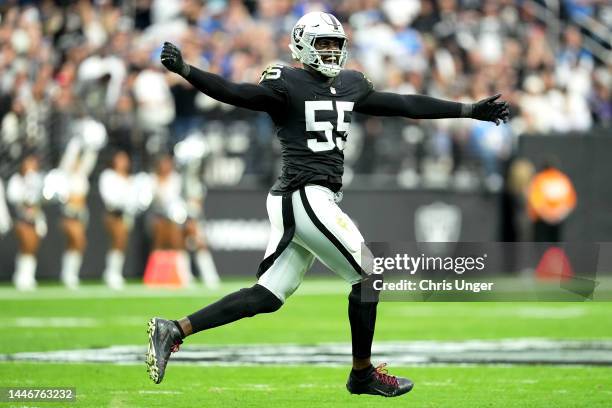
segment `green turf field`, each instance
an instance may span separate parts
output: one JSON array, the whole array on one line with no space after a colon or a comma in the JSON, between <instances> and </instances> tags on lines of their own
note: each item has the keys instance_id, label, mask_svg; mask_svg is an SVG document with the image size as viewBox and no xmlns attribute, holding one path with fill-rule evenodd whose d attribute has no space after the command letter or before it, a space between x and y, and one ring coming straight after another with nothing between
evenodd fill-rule
<instances>
[{"instance_id":1,"label":"green turf field","mask_svg":"<svg viewBox=\"0 0 612 408\"><path fill-rule=\"evenodd\" d=\"M144 364L37 363L20 361L0 361L0 386L56 386L77 387L77 403L69 406L98 407L269 407L343 407L402 406L425 407L612 407L612 367L543 365L465 365L459 364L398 366L388 357L391 373L407 376L415 381L415 389L405 396L395 399L348 395L344 388L349 366L331 366L277 365L241 366L170 364L166 378L161 385L154 385L148 379ZM24 352L97 348L120 345L146 346L145 323L150 316L181 317L242 284L231 282L215 293L194 289L177 292L151 291L135 285L122 293L112 293L99 286L88 286L75 293L56 287L45 287L33 294L19 294L7 287L0 287L0 355L9 356ZM375 342L427 340L512 339L538 338L555 339L612 339L612 303L394 303L380 303ZM348 343L350 339L347 316L346 288L338 281L307 281L279 312L249 319L190 338L185 345L284 344ZM22 406L63 406L57 403L27 403Z\"/></svg>"}]
</instances>

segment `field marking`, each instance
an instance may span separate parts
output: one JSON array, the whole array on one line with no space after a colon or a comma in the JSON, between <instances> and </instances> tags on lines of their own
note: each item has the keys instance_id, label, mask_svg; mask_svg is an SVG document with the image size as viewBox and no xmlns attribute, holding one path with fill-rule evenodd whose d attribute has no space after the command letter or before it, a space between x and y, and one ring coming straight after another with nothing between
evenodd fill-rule
<instances>
[{"instance_id":1,"label":"field marking","mask_svg":"<svg viewBox=\"0 0 612 408\"><path fill-rule=\"evenodd\" d=\"M495 317L517 317L529 319L546 319L563 319L578 318L586 315L588 311L583 304L579 305L557 305L553 307L542 304L533 304L528 307L517 307L513 303L511 307L505 308L497 307L501 304L506 306L506 303L497 303L495 308L475 308L470 311L470 316ZM402 307L394 310L394 314L405 316L417 317L439 316L440 312L434 308L416 308ZM457 310L455 314L463 314L464 310ZM447 313L454 313L450 309Z\"/></svg>"},{"instance_id":2,"label":"field marking","mask_svg":"<svg viewBox=\"0 0 612 408\"><path fill-rule=\"evenodd\" d=\"M420 383L421 385L425 386L442 387L455 386L458 384L450 380L446 380L444 381L424 381Z\"/></svg>"},{"instance_id":3,"label":"field marking","mask_svg":"<svg viewBox=\"0 0 612 408\"><path fill-rule=\"evenodd\" d=\"M568 365L595 365L612 366L612 340L585 341L527 338L516 339L448 341L378 342L373 345L373 353L379 361L388 361L395 365L470 364L522 365L537 364ZM258 344L213 346L193 345L182 348L180 353L174 354L172 358L173 363L204 365L238 366L245 365L308 365L341 366L348 364L351 357L351 345L343 343L322 343L314 345L280 344ZM65 363L92 363L143 364L146 348L143 344L130 346L114 346L105 348L68 350L41 352L23 352L11 354L0 354L0 361L60 362ZM533 380L525 379L525 383L531 384Z\"/></svg>"},{"instance_id":4,"label":"field marking","mask_svg":"<svg viewBox=\"0 0 612 408\"><path fill-rule=\"evenodd\" d=\"M174 395L179 395L184 393L180 391L160 390L139 390L138 393L141 394L155 394Z\"/></svg>"},{"instance_id":5,"label":"field marking","mask_svg":"<svg viewBox=\"0 0 612 408\"><path fill-rule=\"evenodd\" d=\"M114 326L127 327L135 327L142 326L151 316L141 316L133 315L131 316L107 317L68 316L30 316L0 317L0 326L6 328L88 328ZM558 305L551 307L544 304L535 304L528 307L518 307L514 305L507 305L513 307L501 307L497 303L493 308L470 308L469 313L471 317L499 318L506 317L541 320L558 319L564 320L575 319L588 315L589 311L584 305ZM421 304L417 307L413 304L393 305L393 315L420 317L439 316L443 313L448 316L465 315L465 309L450 309L441 305L436 306L432 304L428 305ZM381 308L381 314L385 312L385 308Z\"/></svg>"},{"instance_id":6,"label":"field marking","mask_svg":"<svg viewBox=\"0 0 612 408\"><path fill-rule=\"evenodd\" d=\"M218 297L245 287L249 287L257 281L253 275L253 279L245 279L224 281L219 289L213 290L208 289L198 282L187 288L175 289L147 288L141 282L128 283L124 290L119 291L111 290L104 285L95 281L85 283L77 290L70 290L56 284L42 283L37 290L29 292L21 292L16 290L8 284L0 284L0 301L4 300L17 301L45 300L98 299L133 298L165 298L169 297L182 298L189 298ZM331 273L327 275L308 276L293 296L312 295L333 295L338 294L347 295L350 291L350 286L340 279L335 279ZM597 278L599 283L598 290L600 294L605 290L612 291L612 276L602 276ZM407 303L396 301L387 301L383 303ZM424 302L413 300L408 302L412 304ZM537 298L532 301L537 303Z\"/></svg>"},{"instance_id":7,"label":"field marking","mask_svg":"<svg viewBox=\"0 0 612 408\"><path fill-rule=\"evenodd\" d=\"M136 316L109 318L79 317L77 316L54 316L44 317L23 316L17 317L0 318L0 326L7 328L11 327L20 328L86 328L116 326L126 326L131 327L136 326L140 326L150 318L146 316Z\"/></svg>"},{"instance_id":8,"label":"field marking","mask_svg":"<svg viewBox=\"0 0 612 408\"><path fill-rule=\"evenodd\" d=\"M101 284L87 284L76 290L72 290L59 286L44 286L30 292L21 292L16 290L11 286L4 285L0 286L0 301L8 300L13 301L90 299L142 298L190 298L219 297L242 288L252 286L257 280L252 280L224 282L219 289L212 290L198 284L183 289L171 289L149 288L139 283L127 284L124 290L118 291L112 290ZM341 280L333 280L313 280L304 282L293 296L310 295L349 294L350 286Z\"/></svg>"},{"instance_id":9,"label":"field marking","mask_svg":"<svg viewBox=\"0 0 612 408\"><path fill-rule=\"evenodd\" d=\"M100 325L100 319L81 317L48 317L44 318L38 317L18 317L16 318L11 318L1 319L3 327L39 328L43 327L60 328L66 328L77 327L81 328L95 327Z\"/></svg>"}]
</instances>

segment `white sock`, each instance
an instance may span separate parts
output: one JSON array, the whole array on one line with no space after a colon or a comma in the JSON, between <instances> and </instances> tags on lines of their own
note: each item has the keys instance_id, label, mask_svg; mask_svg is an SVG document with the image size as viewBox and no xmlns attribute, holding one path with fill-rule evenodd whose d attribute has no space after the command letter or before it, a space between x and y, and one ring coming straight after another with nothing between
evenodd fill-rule
<instances>
[{"instance_id":1,"label":"white sock","mask_svg":"<svg viewBox=\"0 0 612 408\"><path fill-rule=\"evenodd\" d=\"M79 272L81 267L82 261L82 255L79 251L73 250L69 250L64 252L62 259L61 281L63 282L65 286L71 289L76 289L79 284Z\"/></svg>"},{"instance_id":2,"label":"white sock","mask_svg":"<svg viewBox=\"0 0 612 408\"><path fill-rule=\"evenodd\" d=\"M103 276L104 280L108 286L114 289L122 289L124 285L124 279L122 274L124 263L125 257L123 252L119 250L113 249L108 252L106 256L106 267Z\"/></svg>"},{"instance_id":3,"label":"white sock","mask_svg":"<svg viewBox=\"0 0 612 408\"><path fill-rule=\"evenodd\" d=\"M200 275L206 287L213 289L218 288L220 283L220 279L218 274L210 251L206 250L199 250L196 255L196 260Z\"/></svg>"},{"instance_id":4,"label":"white sock","mask_svg":"<svg viewBox=\"0 0 612 408\"><path fill-rule=\"evenodd\" d=\"M181 250L177 251L178 255L177 262L177 267L179 275L181 279L186 285L190 285L192 283L193 277L191 270L191 266L189 254L187 251Z\"/></svg>"},{"instance_id":5,"label":"white sock","mask_svg":"<svg viewBox=\"0 0 612 408\"><path fill-rule=\"evenodd\" d=\"M18 290L32 290L36 288L35 272L37 264L36 257L30 254L23 254L19 253L16 258L15 269L13 277L13 282Z\"/></svg>"}]
</instances>

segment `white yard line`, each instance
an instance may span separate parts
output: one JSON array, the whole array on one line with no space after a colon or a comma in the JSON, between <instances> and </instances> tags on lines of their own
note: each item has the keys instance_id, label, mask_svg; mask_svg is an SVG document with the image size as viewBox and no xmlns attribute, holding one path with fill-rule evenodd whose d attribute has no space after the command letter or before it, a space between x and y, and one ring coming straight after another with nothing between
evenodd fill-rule
<instances>
[{"instance_id":1,"label":"white yard line","mask_svg":"<svg viewBox=\"0 0 612 408\"><path fill-rule=\"evenodd\" d=\"M0 286L0 301L5 300L17 301L50 300L63 299L61 300L80 299L151 298L184 297L200 298L208 296L218 297L241 288L251 286L257 281L253 280L249 281L234 281L223 283L219 289L211 290L197 284L189 288L177 289L169 289L149 288L138 283L128 284L124 290L116 291L109 289L105 285L87 284L76 290L71 290L57 286L41 287L34 291L26 292L19 292L11 286ZM314 280L304 282L294 296L307 295L348 294L350 290L349 285L339 280Z\"/></svg>"},{"instance_id":2,"label":"white yard line","mask_svg":"<svg viewBox=\"0 0 612 408\"><path fill-rule=\"evenodd\" d=\"M159 390L139 390L138 393L141 394L155 394L174 395L179 395L184 393L179 391Z\"/></svg>"},{"instance_id":3,"label":"white yard line","mask_svg":"<svg viewBox=\"0 0 612 408\"><path fill-rule=\"evenodd\" d=\"M148 320L150 316L132 316L124 317L102 318L87 317L67 316L40 317L28 316L22 316L20 317L4 317L0 318L0 325L5 328L13 327L18 328L85 328L115 326L124 326L128 327L143 326Z\"/></svg>"},{"instance_id":4,"label":"white yard line","mask_svg":"<svg viewBox=\"0 0 612 408\"><path fill-rule=\"evenodd\" d=\"M583 304L578 305L566 304L558 304L553 307L546 304L530 304L528 307L524 306L518 306L512 303L498 303L492 308L471 308L468 314L472 317L492 317L496 318L505 317L514 317L538 320L579 318L589 313L588 308ZM433 307L409 307L413 305L405 303L393 310L394 314L402 316L420 317L439 316L440 312L439 308ZM454 314L463 316L466 309L459 308L453 313L452 309L444 309L447 316Z\"/></svg>"},{"instance_id":5,"label":"white yard line","mask_svg":"<svg viewBox=\"0 0 612 408\"><path fill-rule=\"evenodd\" d=\"M589 365L603 365L612 366L612 340L588 341L527 338L516 339L453 341L377 342L373 348L373 354L381 361L388 361L395 365L500 364L505 365L522 364ZM312 365L341 366L350 361L351 349L350 344L340 343L324 343L319 345L274 344L227 345L219 346L187 346L172 357L173 363L213 366L260 365ZM135 345L133 346L115 346L99 349L66 350L43 352L24 352L7 355L0 355L0 361L11 361L91 363L144 364L145 345Z\"/></svg>"}]
</instances>

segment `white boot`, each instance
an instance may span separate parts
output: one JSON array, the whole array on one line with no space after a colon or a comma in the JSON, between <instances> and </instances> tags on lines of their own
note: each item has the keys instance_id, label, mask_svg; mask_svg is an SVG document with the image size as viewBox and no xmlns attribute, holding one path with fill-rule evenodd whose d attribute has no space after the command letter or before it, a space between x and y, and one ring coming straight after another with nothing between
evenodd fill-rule
<instances>
[{"instance_id":1,"label":"white boot","mask_svg":"<svg viewBox=\"0 0 612 408\"><path fill-rule=\"evenodd\" d=\"M117 249L113 249L108 252L106 256L106 266L105 270L103 274L103 279L107 286L112 289L116 290L120 290L124 288L125 281L122 274L124 263L125 257L123 252Z\"/></svg>"},{"instance_id":2,"label":"white boot","mask_svg":"<svg viewBox=\"0 0 612 408\"><path fill-rule=\"evenodd\" d=\"M69 250L63 253L62 262L61 281L67 288L72 289L77 289L79 285L79 272L81 267L82 261L82 256L80 252L75 250Z\"/></svg>"},{"instance_id":3,"label":"white boot","mask_svg":"<svg viewBox=\"0 0 612 408\"><path fill-rule=\"evenodd\" d=\"M219 288L220 284L220 279L218 274L210 251L206 250L199 250L196 255L196 260L200 275L201 278L205 286L210 289L215 289Z\"/></svg>"},{"instance_id":4,"label":"white boot","mask_svg":"<svg viewBox=\"0 0 612 408\"><path fill-rule=\"evenodd\" d=\"M20 253L17 255L15 269L13 276L13 283L18 290L27 291L36 289L37 284L35 278L35 274L37 263L36 259L34 255Z\"/></svg>"}]
</instances>

